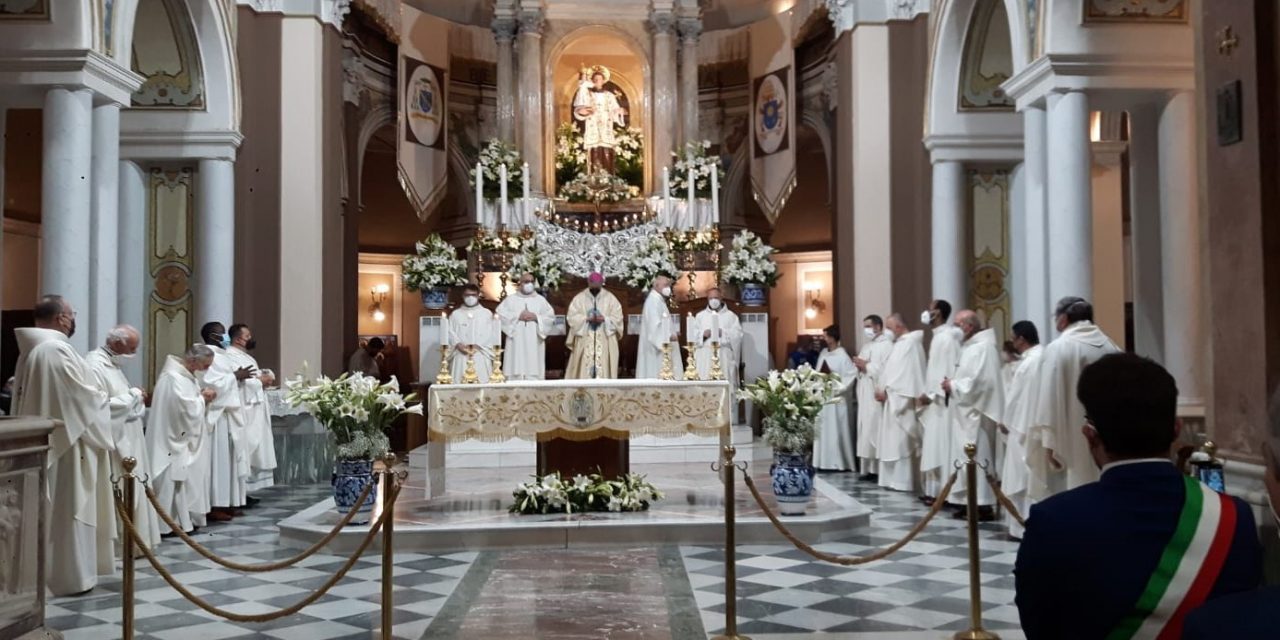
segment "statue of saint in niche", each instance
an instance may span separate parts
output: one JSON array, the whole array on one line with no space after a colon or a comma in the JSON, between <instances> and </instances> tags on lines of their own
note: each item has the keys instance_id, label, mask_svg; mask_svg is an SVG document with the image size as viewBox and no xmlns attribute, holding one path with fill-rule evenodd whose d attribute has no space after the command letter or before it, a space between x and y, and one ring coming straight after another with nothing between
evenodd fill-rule
<instances>
[{"instance_id":1,"label":"statue of saint in niche","mask_svg":"<svg viewBox=\"0 0 1280 640\"><path fill-rule=\"evenodd\" d=\"M611 73L605 66L598 65L581 70L579 86L573 101L573 116L582 128L583 146L588 158L588 171L615 174L616 144L615 127L626 127L628 112L624 104L626 99L611 81Z\"/></svg>"}]
</instances>

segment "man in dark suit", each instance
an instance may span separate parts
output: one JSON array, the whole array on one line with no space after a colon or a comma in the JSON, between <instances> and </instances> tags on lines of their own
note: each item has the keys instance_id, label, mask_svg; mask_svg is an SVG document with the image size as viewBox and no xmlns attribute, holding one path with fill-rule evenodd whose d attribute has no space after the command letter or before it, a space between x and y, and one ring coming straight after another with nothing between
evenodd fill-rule
<instances>
[{"instance_id":1,"label":"man in dark suit","mask_svg":"<svg viewBox=\"0 0 1280 640\"><path fill-rule=\"evenodd\" d=\"M1016 563L1016 601L1027 640L1074 639L1178 638L1186 612L1207 599L1254 589L1260 583L1261 552L1251 511L1243 501L1220 495L1180 473L1169 461L1169 451L1181 427L1176 417L1177 391L1174 379L1155 362L1130 354L1110 354L1084 369L1076 391L1088 418L1082 430L1093 458L1103 471L1100 480L1054 496L1032 508Z\"/></svg>"}]
</instances>

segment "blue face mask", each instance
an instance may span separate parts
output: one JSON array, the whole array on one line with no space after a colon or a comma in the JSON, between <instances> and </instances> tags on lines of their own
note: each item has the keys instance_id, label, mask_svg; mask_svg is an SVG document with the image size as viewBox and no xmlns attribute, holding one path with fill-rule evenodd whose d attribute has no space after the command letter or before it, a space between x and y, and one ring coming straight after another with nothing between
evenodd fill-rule
<instances>
[{"instance_id":1,"label":"blue face mask","mask_svg":"<svg viewBox=\"0 0 1280 640\"><path fill-rule=\"evenodd\" d=\"M228 349L231 345L231 337L229 333L224 333L221 339L220 346L224 349Z\"/></svg>"}]
</instances>

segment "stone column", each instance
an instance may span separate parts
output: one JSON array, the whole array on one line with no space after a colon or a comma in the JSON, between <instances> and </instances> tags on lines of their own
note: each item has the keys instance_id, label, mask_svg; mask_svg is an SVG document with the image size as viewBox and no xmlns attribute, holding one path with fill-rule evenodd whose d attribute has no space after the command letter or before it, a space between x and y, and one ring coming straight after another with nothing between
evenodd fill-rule
<instances>
[{"instance_id":1,"label":"stone column","mask_svg":"<svg viewBox=\"0 0 1280 640\"><path fill-rule=\"evenodd\" d=\"M119 132L120 118L120 106L116 104L104 104L93 109L92 141L92 192L91 196L90 299L87 304L89 320L86 324L90 346L99 344L109 329L119 322L117 302L118 210Z\"/></svg>"},{"instance_id":2,"label":"stone column","mask_svg":"<svg viewBox=\"0 0 1280 640\"><path fill-rule=\"evenodd\" d=\"M1159 110L1152 105L1129 108L1129 191L1134 343L1135 352L1159 361L1164 362L1164 312L1161 255L1162 256L1160 186Z\"/></svg>"},{"instance_id":3,"label":"stone column","mask_svg":"<svg viewBox=\"0 0 1280 640\"><path fill-rule=\"evenodd\" d=\"M1048 97L1047 127L1047 176L1053 176L1047 183L1047 231L1049 259L1048 270L1050 305L1065 296L1079 296L1088 300L1093 296L1093 265L1091 191L1091 172L1092 158L1089 129L1090 108L1087 95L1079 90L1052 95Z\"/></svg>"},{"instance_id":4,"label":"stone column","mask_svg":"<svg viewBox=\"0 0 1280 640\"><path fill-rule=\"evenodd\" d=\"M1026 224L1025 167L1024 163L1018 163L1011 170L1009 176L1009 190L1006 195L1009 213L1008 241L1009 273L1006 283L1010 303L1011 321L1015 322L1029 318L1027 303L1026 280L1025 276L1028 257L1026 243Z\"/></svg>"},{"instance_id":5,"label":"stone column","mask_svg":"<svg viewBox=\"0 0 1280 640\"><path fill-rule=\"evenodd\" d=\"M1158 126L1162 256L1165 366L1177 380L1181 405L1195 407L1203 406L1204 398L1201 372L1205 363L1200 232L1199 227L1199 195L1196 156L1198 130L1194 92L1184 91L1173 94L1161 113Z\"/></svg>"},{"instance_id":6,"label":"stone column","mask_svg":"<svg viewBox=\"0 0 1280 640\"><path fill-rule=\"evenodd\" d=\"M653 81L653 123L651 139L653 145L650 175L659 176L655 183L660 182L660 168L671 164L670 157L674 147L674 136L677 120L676 105L677 95L673 29L675 22L674 14L669 11L656 11L651 15L650 26L652 31L654 68Z\"/></svg>"},{"instance_id":7,"label":"stone column","mask_svg":"<svg viewBox=\"0 0 1280 640\"><path fill-rule=\"evenodd\" d=\"M41 285L44 293L63 295L77 311L86 311L93 305L89 297L90 264L86 257L91 255L90 233L91 216L93 93L88 89L53 88L46 94L43 113L43 125ZM85 352L89 344L87 331L79 331L70 341L78 351Z\"/></svg>"},{"instance_id":8,"label":"stone column","mask_svg":"<svg viewBox=\"0 0 1280 640\"><path fill-rule=\"evenodd\" d=\"M228 326L234 322L235 225L234 194L234 165L229 159L200 159L196 177L195 245L194 270L195 315L193 326L197 328L207 322L216 321Z\"/></svg>"},{"instance_id":9,"label":"stone column","mask_svg":"<svg viewBox=\"0 0 1280 640\"><path fill-rule=\"evenodd\" d=\"M1094 270L1092 302L1096 324L1121 347L1125 347L1125 291L1124 210L1122 158L1128 144L1109 136L1105 139L1091 143L1093 163L1091 172L1092 224L1092 263Z\"/></svg>"},{"instance_id":10,"label":"stone column","mask_svg":"<svg viewBox=\"0 0 1280 640\"><path fill-rule=\"evenodd\" d=\"M516 21L511 18L495 18L492 27L497 47L496 81L497 98L496 102L498 133L500 139L510 143L515 143L515 99L513 83L513 45L516 29Z\"/></svg>"},{"instance_id":11,"label":"stone column","mask_svg":"<svg viewBox=\"0 0 1280 640\"><path fill-rule=\"evenodd\" d=\"M1022 277L1024 282L1026 318L1034 322L1046 342L1050 336L1049 332L1052 326L1052 303L1049 298L1048 281L1047 206L1046 112L1043 106L1035 105L1024 109L1024 143L1023 186L1025 219L1023 245L1026 257L1024 274L1015 273L1015 277Z\"/></svg>"},{"instance_id":12,"label":"stone column","mask_svg":"<svg viewBox=\"0 0 1280 640\"><path fill-rule=\"evenodd\" d=\"M966 175L963 163L955 161L941 161L933 163L932 212L932 294L934 298L947 300L956 310L968 307L967 286L967 263L965 251L967 237L966 212Z\"/></svg>"},{"instance_id":13,"label":"stone column","mask_svg":"<svg viewBox=\"0 0 1280 640\"><path fill-rule=\"evenodd\" d=\"M680 140L682 145L700 138L698 120L699 110L698 63L698 44L702 26L701 20L694 18L686 18L679 21L680 45L680 89L679 93L681 114L681 133Z\"/></svg>"},{"instance_id":14,"label":"stone column","mask_svg":"<svg viewBox=\"0 0 1280 640\"><path fill-rule=\"evenodd\" d=\"M118 249L116 301L119 322L129 324L142 330L146 327L147 282L146 213L147 172L136 163L128 160L119 162L118 214L117 245ZM131 382L137 385L143 384L144 363L150 361L145 352L140 352L139 356L123 363L122 368ZM144 338L143 345L149 344Z\"/></svg>"},{"instance_id":15,"label":"stone column","mask_svg":"<svg viewBox=\"0 0 1280 640\"><path fill-rule=\"evenodd\" d=\"M519 80L519 108L522 125L520 146L524 161L529 164L530 191L540 195L544 193L545 187L543 179L544 168L543 164L544 142L543 134L542 57L542 31L546 22L542 10L523 10L519 16L520 75Z\"/></svg>"}]
</instances>

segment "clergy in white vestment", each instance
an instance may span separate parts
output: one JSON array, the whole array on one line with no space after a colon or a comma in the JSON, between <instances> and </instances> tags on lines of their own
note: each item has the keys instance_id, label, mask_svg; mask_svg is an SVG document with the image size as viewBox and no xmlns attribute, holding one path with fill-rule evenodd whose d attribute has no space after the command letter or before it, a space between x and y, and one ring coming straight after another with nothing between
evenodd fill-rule
<instances>
[{"instance_id":1,"label":"clergy in white vestment","mask_svg":"<svg viewBox=\"0 0 1280 640\"><path fill-rule=\"evenodd\" d=\"M719 359L721 371L732 388L736 389L738 384L738 366L743 334L739 318L735 313L724 306L721 291L718 287L714 287L707 292L707 307L694 317L694 326L691 330L689 340L695 343L695 360L699 377L704 380L711 379L714 344L719 343Z\"/></svg>"},{"instance_id":2,"label":"clergy in white vestment","mask_svg":"<svg viewBox=\"0 0 1280 640\"><path fill-rule=\"evenodd\" d=\"M594 272L588 276L588 288L577 294L570 303L566 316L567 327L566 346L571 352L565 376L568 379L618 378L619 341L623 325L623 308L616 296L603 287L605 279L602 273Z\"/></svg>"},{"instance_id":3,"label":"clergy in white vestment","mask_svg":"<svg viewBox=\"0 0 1280 640\"><path fill-rule=\"evenodd\" d=\"M139 332L130 325L121 325L109 330L103 346L89 352L84 359L94 374L98 388L108 395L111 418L111 434L115 449L111 457L111 474L118 477L123 474L123 459L130 456L136 460L134 474L140 478L146 476L148 467L144 431L146 394L139 388L131 386L120 365L122 361L136 356L140 340ZM147 546L153 547L160 542L159 519L139 485L133 507L133 519L136 529ZM122 532L118 532L118 540L123 540Z\"/></svg>"},{"instance_id":4,"label":"clergy in white vestment","mask_svg":"<svg viewBox=\"0 0 1280 640\"><path fill-rule=\"evenodd\" d=\"M234 324L228 330L232 344L226 351L226 356L236 370L247 368L252 374L238 382L241 398L240 412L244 425L245 444L236 454L246 456L249 469L249 474L245 482L245 503L249 506L255 505L258 501L246 492L260 490L274 485L274 471L277 465L269 402L265 391L276 383L274 372L260 368L257 360L252 354L257 345L251 328L244 324Z\"/></svg>"},{"instance_id":5,"label":"clergy in white vestment","mask_svg":"<svg viewBox=\"0 0 1280 640\"><path fill-rule=\"evenodd\" d=\"M1061 336L1045 347L1041 360L1034 419L1027 435L1027 458L1029 470L1028 499L1036 503L1051 495L1097 480L1101 474L1089 452L1088 444L1081 431L1086 421L1084 409L1076 394L1077 381L1084 368L1106 355L1121 351L1093 322L1093 309L1090 303L1078 297L1068 297L1060 300L1055 310L1055 322Z\"/></svg>"},{"instance_id":6,"label":"clergy in white vestment","mask_svg":"<svg viewBox=\"0 0 1280 640\"><path fill-rule=\"evenodd\" d=\"M886 331L892 336L893 344L879 381L878 401L883 405L884 424L879 449L879 485L896 491L913 491L916 487L921 431L918 414L918 397L925 392L926 359L922 331L909 332L904 319L895 312L886 321Z\"/></svg>"},{"instance_id":7,"label":"clergy in white vestment","mask_svg":"<svg viewBox=\"0 0 1280 640\"><path fill-rule=\"evenodd\" d=\"M517 293L508 296L497 306L496 313L506 340L503 355L504 374L510 380L545 380L545 342L555 325L555 313L549 302L535 290L535 278L530 272L521 275Z\"/></svg>"},{"instance_id":8,"label":"clergy in white vestment","mask_svg":"<svg viewBox=\"0 0 1280 640\"><path fill-rule=\"evenodd\" d=\"M679 337L668 307L668 300L672 294L672 279L664 275L659 275L655 279L644 303L642 320L637 349L637 360L635 378L640 379L660 379L663 362L663 345L668 345L673 379L683 380L683 366L680 355Z\"/></svg>"},{"instance_id":9,"label":"clergy in white vestment","mask_svg":"<svg viewBox=\"0 0 1280 640\"><path fill-rule=\"evenodd\" d=\"M839 375L840 381L831 400L822 409L818 416L813 447L813 466L822 470L847 471L856 468L853 431L850 413L851 392L858 377L858 371L853 361L841 344L841 337L838 325L831 325L824 330L826 347L820 352L816 369L821 372Z\"/></svg>"},{"instance_id":10,"label":"clergy in white vestment","mask_svg":"<svg viewBox=\"0 0 1280 640\"><path fill-rule=\"evenodd\" d=\"M922 439L921 468L923 500L926 504L932 504L944 481L951 473L953 460L951 439L956 425L956 406L948 401L942 387L943 380L953 377L960 360L962 334L950 321L952 306L945 300L934 300L921 319L932 328L925 379L926 389L920 400L924 407L921 413Z\"/></svg>"},{"instance_id":11,"label":"clergy in white vestment","mask_svg":"<svg viewBox=\"0 0 1280 640\"><path fill-rule=\"evenodd\" d=\"M450 372L455 382L462 383L470 360L479 383L488 383L492 372L493 358L493 349L500 341L498 323L493 313L480 304L480 290L476 285L468 284L463 289L463 305L449 314L448 327L448 341L450 348Z\"/></svg>"},{"instance_id":12,"label":"clergy in white vestment","mask_svg":"<svg viewBox=\"0 0 1280 640\"><path fill-rule=\"evenodd\" d=\"M181 357L168 355L154 388L146 438L151 485L160 505L186 533L203 524L208 502L207 468L204 464L205 453L211 444L212 428L207 419L207 407L216 397L217 391L201 385L198 379L213 363L215 354L207 345L192 345Z\"/></svg>"},{"instance_id":13,"label":"clergy in white vestment","mask_svg":"<svg viewBox=\"0 0 1280 640\"><path fill-rule=\"evenodd\" d=\"M858 371L856 394L857 401L856 454L860 462L861 480L875 480L878 476L878 450L883 423L883 405L875 399L880 374L892 348L892 339L883 329L883 319L877 315L871 315L864 318L863 329L866 342L853 362Z\"/></svg>"},{"instance_id":14,"label":"clergy in white vestment","mask_svg":"<svg viewBox=\"0 0 1280 640\"><path fill-rule=\"evenodd\" d=\"M1029 513L1030 504L1026 498L1027 494L1028 468L1026 458L1026 434L1033 420L1040 362L1043 353L1036 326L1029 321L1019 321L1012 326L1013 344L1020 356L1006 392L1006 406L1002 428L1006 441L1005 456L1000 475L1002 490L1024 517ZM1018 539L1022 538L1023 529L1010 514L1006 514L1010 535Z\"/></svg>"},{"instance_id":15,"label":"clergy in white vestment","mask_svg":"<svg viewBox=\"0 0 1280 640\"><path fill-rule=\"evenodd\" d=\"M943 380L943 388L957 408L957 424L952 438L953 458L965 460L964 446L971 443L977 446L976 461L994 467L994 441L996 426L1003 421L1004 395L1000 350L994 330L983 327L976 313L970 310L964 310L956 314L955 324L963 334L963 345L959 363L954 378ZM976 504L983 509L982 519L989 519L995 516L987 513L995 503L994 491L983 474L979 474L976 489ZM966 475L962 472L949 497L948 503L966 505L968 487Z\"/></svg>"},{"instance_id":16,"label":"clergy in white vestment","mask_svg":"<svg viewBox=\"0 0 1280 640\"><path fill-rule=\"evenodd\" d=\"M76 594L95 588L98 575L114 572L113 540L117 526L110 483L110 455L114 449L107 395L98 389L94 374L67 339L75 330L75 310L59 296L46 296L37 304L34 315L36 327L14 329L19 351L12 406L14 415L42 416L62 421L63 426L51 432L47 474L50 509L48 513L47 585L56 596Z\"/></svg>"},{"instance_id":17,"label":"clergy in white vestment","mask_svg":"<svg viewBox=\"0 0 1280 640\"><path fill-rule=\"evenodd\" d=\"M246 502L247 482L250 472L249 459L244 454L248 445L247 430L242 410L243 397L240 391L240 382L254 375L252 367L236 366L226 351L231 348L231 337L220 322L209 322L202 327L201 335L205 343L215 353L213 364L203 372L200 380L203 387L212 389L217 393L208 410L208 420L212 428L211 441L199 464L207 467L209 518L219 522L229 521Z\"/></svg>"}]
</instances>

